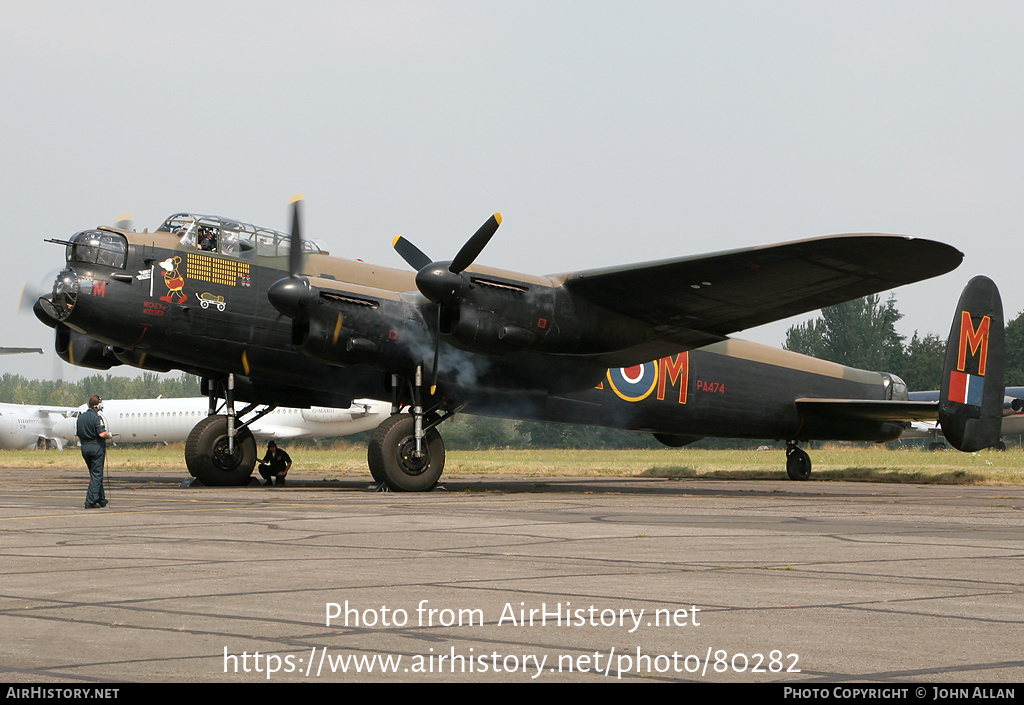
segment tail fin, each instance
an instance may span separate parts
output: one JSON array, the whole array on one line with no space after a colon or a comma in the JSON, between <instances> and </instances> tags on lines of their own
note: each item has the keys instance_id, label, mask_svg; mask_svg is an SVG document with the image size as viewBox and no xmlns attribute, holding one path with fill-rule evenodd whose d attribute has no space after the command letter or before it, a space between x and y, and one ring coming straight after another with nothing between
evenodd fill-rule
<instances>
[{"instance_id":1,"label":"tail fin","mask_svg":"<svg viewBox=\"0 0 1024 705\"><path fill-rule=\"evenodd\" d=\"M1004 324L1001 300L996 284L986 277L978 276L969 281L961 296L948 338L939 406L939 420L946 439L959 450L969 452L995 445L999 441L1003 412L1005 355L1004 348Z\"/></svg>"}]
</instances>

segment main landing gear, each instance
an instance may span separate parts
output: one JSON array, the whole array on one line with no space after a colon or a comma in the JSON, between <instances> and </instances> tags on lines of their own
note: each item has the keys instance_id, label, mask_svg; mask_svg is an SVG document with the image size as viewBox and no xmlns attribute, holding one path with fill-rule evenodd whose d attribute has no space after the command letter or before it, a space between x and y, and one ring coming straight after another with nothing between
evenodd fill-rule
<instances>
[{"instance_id":1,"label":"main landing gear","mask_svg":"<svg viewBox=\"0 0 1024 705\"><path fill-rule=\"evenodd\" d=\"M216 414L203 419L192 429L186 441L185 452L186 464L190 474L208 486L243 486L248 484L256 459L256 447L255 440L248 428L236 429L233 443L229 442L227 416Z\"/></svg>"},{"instance_id":2,"label":"main landing gear","mask_svg":"<svg viewBox=\"0 0 1024 705\"><path fill-rule=\"evenodd\" d=\"M791 480L801 481L809 479L811 472L811 461L808 454L797 446L797 441L787 441L787 448L786 452L787 464L787 474Z\"/></svg>"},{"instance_id":3,"label":"main landing gear","mask_svg":"<svg viewBox=\"0 0 1024 705\"><path fill-rule=\"evenodd\" d=\"M368 446L368 464L374 480L393 491L428 491L436 485L443 471L445 459L445 449L443 440L435 428L429 428L420 439L420 450L417 452L416 423L412 415L405 414L395 414L380 424L373 434Z\"/></svg>"},{"instance_id":4,"label":"main landing gear","mask_svg":"<svg viewBox=\"0 0 1024 705\"><path fill-rule=\"evenodd\" d=\"M447 409L442 401L424 411L422 366L417 366L413 383L401 384L397 375L392 376L392 416L382 422L374 432L368 446L368 463L371 474L381 490L412 492L429 491L435 487L443 471L445 460L445 446L436 427L461 410L463 406ZM193 428L186 442L185 459L190 474L208 486L243 486L249 483L257 455L255 440L248 426L276 407L266 407L247 420L241 421L258 406L252 403L236 414L234 408L234 377L230 374L221 395L217 395L211 383L209 415ZM217 413L216 401L218 396L225 397L225 414ZM402 406L409 406L409 413L398 413Z\"/></svg>"},{"instance_id":5,"label":"main landing gear","mask_svg":"<svg viewBox=\"0 0 1024 705\"><path fill-rule=\"evenodd\" d=\"M403 388L397 375L392 375L392 405L393 415L380 424L373 434L369 443L367 457L371 475L381 490L412 492L431 490L435 487L444 469L445 457L444 441L435 427L459 411L462 407L441 412L441 403L425 412L423 408L422 366L417 366L413 385L405 385L412 402L409 414L398 413Z\"/></svg>"},{"instance_id":6,"label":"main landing gear","mask_svg":"<svg viewBox=\"0 0 1024 705\"><path fill-rule=\"evenodd\" d=\"M230 374L224 393L226 413L218 415L216 403L217 396L211 383L209 415L194 426L186 441L185 450L185 461L190 474L208 486L243 486L248 484L256 461L257 453L255 440L248 426L275 408L268 407L260 411L247 421L240 423L240 419L254 410L258 406L252 403L236 414L234 407L234 377Z\"/></svg>"}]
</instances>

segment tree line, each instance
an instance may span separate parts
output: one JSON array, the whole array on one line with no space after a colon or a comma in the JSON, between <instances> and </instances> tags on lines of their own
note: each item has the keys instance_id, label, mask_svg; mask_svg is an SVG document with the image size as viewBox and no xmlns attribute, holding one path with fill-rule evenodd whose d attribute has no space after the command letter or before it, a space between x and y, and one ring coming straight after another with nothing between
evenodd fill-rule
<instances>
[{"instance_id":1,"label":"tree line","mask_svg":"<svg viewBox=\"0 0 1024 705\"><path fill-rule=\"evenodd\" d=\"M893 373L901 377L912 391L938 390L941 386L946 340L933 333L921 335L916 329L909 341L895 330L895 324L904 317L897 309L894 295L883 301L877 294L822 309L819 317L788 328L783 348L856 368ZM1024 386L1024 311L1006 325L1006 361L1005 386Z\"/></svg>"},{"instance_id":2,"label":"tree line","mask_svg":"<svg viewBox=\"0 0 1024 705\"><path fill-rule=\"evenodd\" d=\"M141 399L161 397L169 398L201 396L199 378L193 375L183 374L177 377L163 377L153 372L146 372L135 378L99 374L88 376L77 382L69 382L61 380L31 380L22 376L8 373L0 376L0 402L33 405L76 407L86 403L91 395L96 394L105 399Z\"/></svg>"}]
</instances>

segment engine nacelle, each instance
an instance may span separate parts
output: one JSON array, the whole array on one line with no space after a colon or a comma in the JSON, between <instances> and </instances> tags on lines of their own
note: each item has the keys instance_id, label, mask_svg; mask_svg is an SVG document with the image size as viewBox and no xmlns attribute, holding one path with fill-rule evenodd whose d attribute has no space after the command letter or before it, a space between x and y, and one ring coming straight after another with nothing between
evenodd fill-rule
<instances>
[{"instance_id":1,"label":"engine nacelle","mask_svg":"<svg viewBox=\"0 0 1024 705\"><path fill-rule=\"evenodd\" d=\"M168 372L174 369L174 363L161 358L150 355L145 352L140 352L123 348L114 347L110 347L106 353L113 357L119 363L142 369L157 372Z\"/></svg>"},{"instance_id":2,"label":"engine nacelle","mask_svg":"<svg viewBox=\"0 0 1024 705\"><path fill-rule=\"evenodd\" d=\"M293 342L303 354L338 365L354 365L365 364L388 370L407 368L432 355L432 333L423 320L418 308L396 299L357 299L323 291L318 305L312 310L308 319L293 327Z\"/></svg>"},{"instance_id":3,"label":"engine nacelle","mask_svg":"<svg viewBox=\"0 0 1024 705\"><path fill-rule=\"evenodd\" d=\"M490 311L483 311L471 305L462 305L452 312L442 311L440 329L446 340L457 347L470 351L500 354L534 346L541 338L537 333L514 321Z\"/></svg>"},{"instance_id":4,"label":"engine nacelle","mask_svg":"<svg viewBox=\"0 0 1024 705\"><path fill-rule=\"evenodd\" d=\"M300 414L304 421L312 423L330 424L346 422L352 419L352 414L348 408L342 409L316 406L310 408L301 410Z\"/></svg>"},{"instance_id":5,"label":"engine nacelle","mask_svg":"<svg viewBox=\"0 0 1024 705\"><path fill-rule=\"evenodd\" d=\"M110 346L71 329L66 325L58 323L55 327L55 348L59 357L70 364L101 370L107 370L122 363L113 356Z\"/></svg>"},{"instance_id":6,"label":"engine nacelle","mask_svg":"<svg viewBox=\"0 0 1024 705\"><path fill-rule=\"evenodd\" d=\"M570 293L561 288L490 281L474 277L473 285L458 304L441 307L440 331L448 343L468 351L499 354L522 350L561 354L600 354L627 348L643 341L649 333L647 327L634 320L573 299Z\"/></svg>"}]
</instances>

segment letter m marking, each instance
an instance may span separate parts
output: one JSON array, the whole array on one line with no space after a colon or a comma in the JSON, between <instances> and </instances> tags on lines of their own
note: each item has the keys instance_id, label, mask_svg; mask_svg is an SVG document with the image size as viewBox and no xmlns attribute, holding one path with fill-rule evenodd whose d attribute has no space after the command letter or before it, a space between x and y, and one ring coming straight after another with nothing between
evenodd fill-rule
<instances>
[{"instance_id":1,"label":"letter m marking","mask_svg":"<svg viewBox=\"0 0 1024 705\"><path fill-rule=\"evenodd\" d=\"M666 386L671 385L679 385L679 391L678 403L687 404L688 372L688 352L683 352L674 356L661 358L659 362L661 367L658 382L657 399L664 400L666 393Z\"/></svg>"},{"instance_id":2,"label":"letter m marking","mask_svg":"<svg viewBox=\"0 0 1024 705\"><path fill-rule=\"evenodd\" d=\"M974 328L970 312L966 311L961 311L961 328L959 341L958 370L965 371L969 347L971 356L979 355L977 375L984 376L986 372L991 317L987 316L983 317L977 329Z\"/></svg>"}]
</instances>

